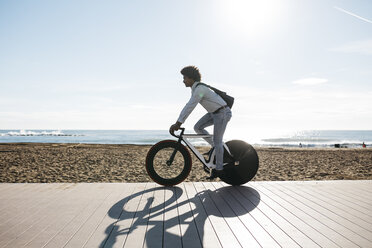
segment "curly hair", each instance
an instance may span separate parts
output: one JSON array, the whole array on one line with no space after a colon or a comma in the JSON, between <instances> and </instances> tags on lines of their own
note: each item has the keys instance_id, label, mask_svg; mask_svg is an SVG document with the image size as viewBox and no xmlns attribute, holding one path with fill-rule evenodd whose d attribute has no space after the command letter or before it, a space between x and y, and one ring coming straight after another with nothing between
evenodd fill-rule
<instances>
[{"instance_id":1,"label":"curly hair","mask_svg":"<svg viewBox=\"0 0 372 248\"><path fill-rule=\"evenodd\" d=\"M188 77L189 78L193 79L194 81L199 82L201 81L201 75L198 68L195 66L186 66L188 67L184 67L181 71L181 74Z\"/></svg>"}]
</instances>

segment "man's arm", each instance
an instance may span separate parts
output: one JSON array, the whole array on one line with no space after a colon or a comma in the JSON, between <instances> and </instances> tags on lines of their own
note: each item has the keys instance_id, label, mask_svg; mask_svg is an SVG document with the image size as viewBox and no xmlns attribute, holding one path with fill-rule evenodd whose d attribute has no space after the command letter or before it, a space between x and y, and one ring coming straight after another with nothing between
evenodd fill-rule
<instances>
[{"instance_id":1,"label":"man's arm","mask_svg":"<svg viewBox=\"0 0 372 248\"><path fill-rule=\"evenodd\" d=\"M202 98L203 94L200 92L200 88L202 87L198 87L193 93L189 101L184 107L182 110L176 123L171 126L170 131L177 131L191 113Z\"/></svg>"},{"instance_id":2,"label":"man's arm","mask_svg":"<svg viewBox=\"0 0 372 248\"><path fill-rule=\"evenodd\" d=\"M188 117L190 115L197 105L201 100L203 95L199 89L201 89L198 87L193 93L189 101L184 107L181 112L177 121L177 122L184 123Z\"/></svg>"}]
</instances>

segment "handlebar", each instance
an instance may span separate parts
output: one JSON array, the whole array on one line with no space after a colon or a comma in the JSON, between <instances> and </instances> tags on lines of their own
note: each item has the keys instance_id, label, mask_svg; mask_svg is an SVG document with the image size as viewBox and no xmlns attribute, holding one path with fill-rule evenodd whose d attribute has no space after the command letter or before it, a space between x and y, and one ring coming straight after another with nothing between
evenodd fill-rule
<instances>
[{"instance_id":1,"label":"handlebar","mask_svg":"<svg viewBox=\"0 0 372 248\"><path fill-rule=\"evenodd\" d=\"M186 128L180 128L178 129L182 131L181 132L179 135L173 134L175 133L170 130L170 134L175 137L177 138L181 138L179 137L183 136L185 129Z\"/></svg>"}]
</instances>

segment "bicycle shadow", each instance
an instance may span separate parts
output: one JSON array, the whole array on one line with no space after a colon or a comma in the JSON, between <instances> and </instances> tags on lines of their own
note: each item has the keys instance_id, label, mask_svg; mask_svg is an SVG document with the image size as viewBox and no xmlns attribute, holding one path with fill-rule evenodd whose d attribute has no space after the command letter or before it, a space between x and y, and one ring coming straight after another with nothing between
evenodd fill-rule
<instances>
[{"instance_id":1,"label":"bicycle shadow","mask_svg":"<svg viewBox=\"0 0 372 248\"><path fill-rule=\"evenodd\" d=\"M142 247L162 247L166 246L177 247L181 247L186 245L194 247L203 247L204 231L204 227L206 222L211 225L209 217L214 216L226 218L236 218L249 212L256 208L260 202L260 194L254 189L247 186L228 186L213 190L208 189L191 193L178 186L172 187L158 187L143 190L126 197L119 201L110 208L107 215L116 220L105 229L106 236L99 247L109 247L117 246L119 241L121 247L126 246L129 235L137 229L141 229L145 236L136 237L138 246ZM182 228L178 227L182 224Z\"/></svg>"}]
</instances>

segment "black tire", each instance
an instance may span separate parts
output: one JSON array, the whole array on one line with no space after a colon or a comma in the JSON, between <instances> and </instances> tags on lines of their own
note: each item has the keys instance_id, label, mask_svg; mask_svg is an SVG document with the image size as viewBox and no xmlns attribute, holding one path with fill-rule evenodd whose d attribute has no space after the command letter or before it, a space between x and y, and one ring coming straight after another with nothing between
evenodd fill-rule
<instances>
[{"instance_id":1,"label":"black tire","mask_svg":"<svg viewBox=\"0 0 372 248\"><path fill-rule=\"evenodd\" d=\"M154 145L149 151L146 158L146 169L148 174L152 180L159 184L166 186L172 186L180 183L186 179L189 174L191 170L192 162L190 154L186 147L179 143L173 140L164 140ZM177 152L175 158L171 166L167 165L167 162L176 148Z\"/></svg>"},{"instance_id":2,"label":"black tire","mask_svg":"<svg viewBox=\"0 0 372 248\"><path fill-rule=\"evenodd\" d=\"M249 144L243 141L237 140L233 140L226 143L233 157L236 162L235 164L231 164L224 166L224 175L220 177L221 180L231 185L240 185L249 182L256 174L258 170L259 166L259 159L257 153L253 147Z\"/></svg>"}]
</instances>

